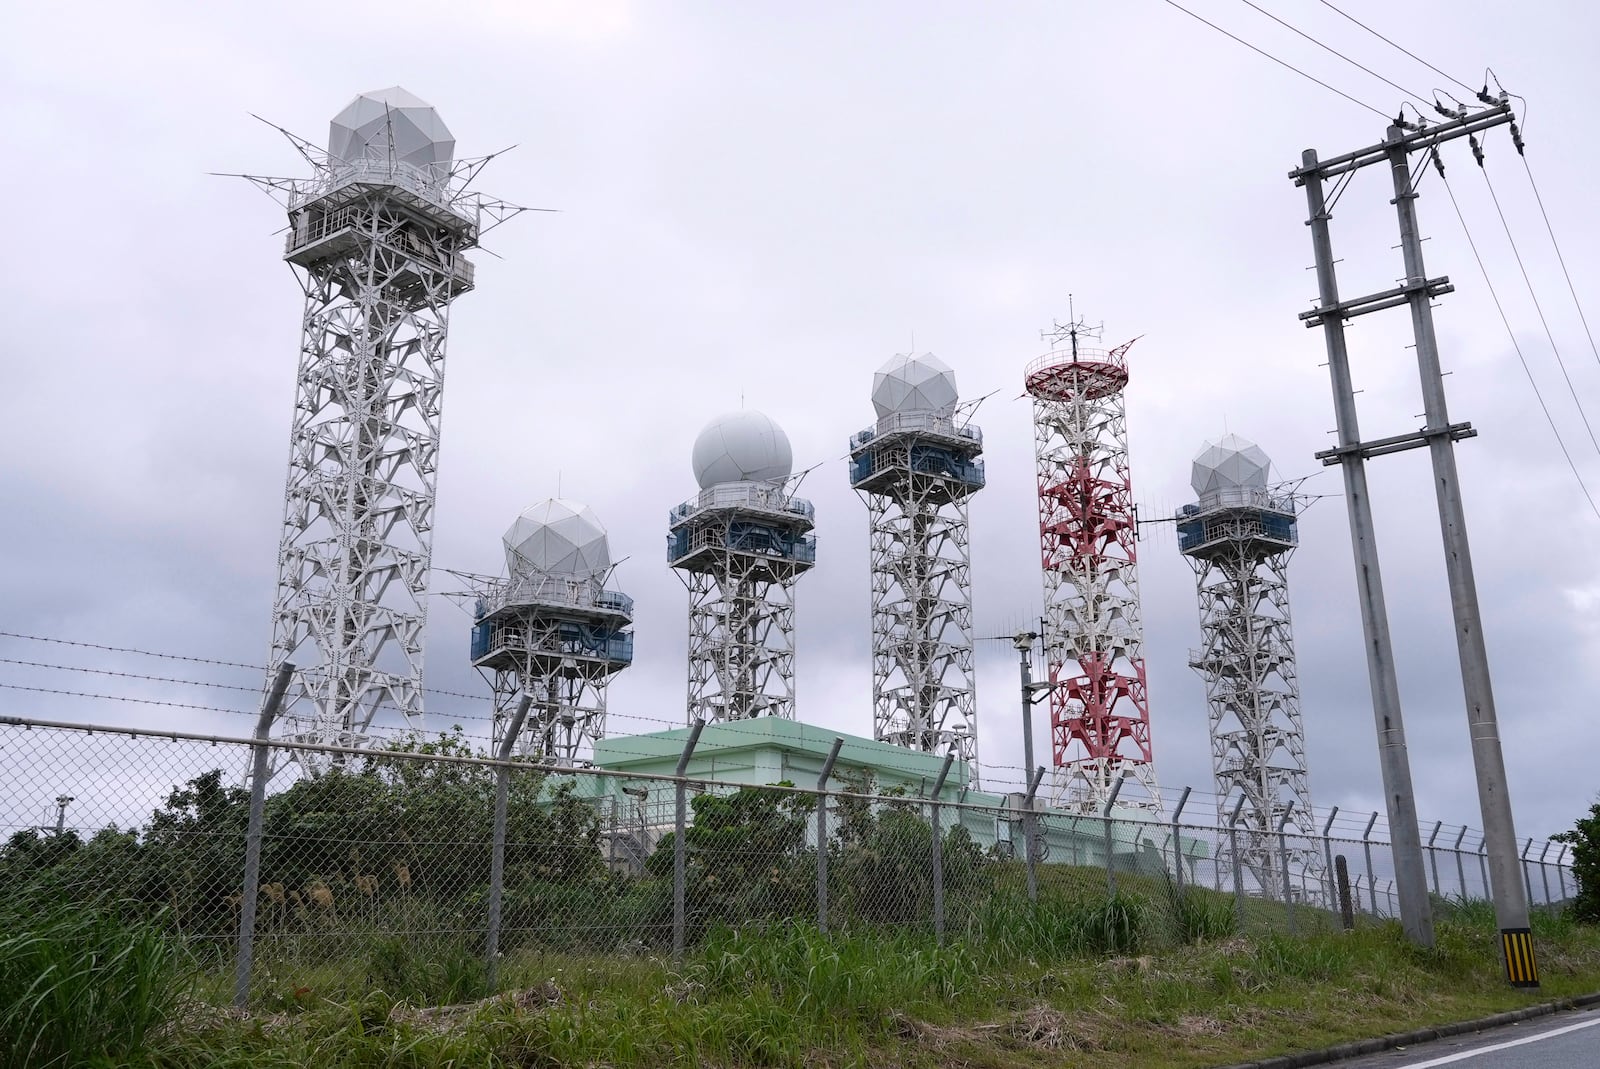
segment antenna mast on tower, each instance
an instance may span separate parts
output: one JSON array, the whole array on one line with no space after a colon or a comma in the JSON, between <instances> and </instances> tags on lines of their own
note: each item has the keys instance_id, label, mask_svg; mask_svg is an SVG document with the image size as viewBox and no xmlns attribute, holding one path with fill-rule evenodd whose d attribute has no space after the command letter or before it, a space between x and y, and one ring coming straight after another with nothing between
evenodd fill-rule
<instances>
[{"instance_id":1,"label":"antenna mast on tower","mask_svg":"<svg viewBox=\"0 0 1600 1069\"><path fill-rule=\"evenodd\" d=\"M1129 472L1124 396L1128 375L1125 357L1132 340L1108 352L1082 343L1100 338L1101 329L1088 327L1075 317L1042 333L1052 349L1027 367L1024 386L1033 399L1042 564L1045 591L1044 646L1049 676L1055 804L1095 814L1114 797L1123 806L1161 811L1161 802L1153 768L1138 587L1136 518Z\"/></svg>"}]
</instances>

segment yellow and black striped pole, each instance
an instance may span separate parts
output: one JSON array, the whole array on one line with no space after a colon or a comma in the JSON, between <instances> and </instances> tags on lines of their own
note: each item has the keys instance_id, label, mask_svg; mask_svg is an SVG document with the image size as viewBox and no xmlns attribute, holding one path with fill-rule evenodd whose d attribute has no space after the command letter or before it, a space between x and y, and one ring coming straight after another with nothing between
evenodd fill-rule
<instances>
[{"instance_id":1,"label":"yellow and black striped pole","mask_svg":"<svg viewBox=\"0 0 1600 1069\"><path fill-rule=\"evenodd\" d=\"M1515 987L1536 988L1540 986L1530 928L1501 928L1502 944L1508 982Z\"/></svg>"}]
</instances>

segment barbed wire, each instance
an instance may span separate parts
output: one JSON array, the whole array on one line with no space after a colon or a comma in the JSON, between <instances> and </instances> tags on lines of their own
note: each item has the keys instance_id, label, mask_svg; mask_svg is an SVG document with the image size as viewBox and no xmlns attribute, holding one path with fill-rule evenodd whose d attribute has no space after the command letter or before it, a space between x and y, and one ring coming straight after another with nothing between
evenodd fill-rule
<instances>
[{"instance_id":1,"label":"barbed wire","mask_svg":"<svg viewBox=\"0 0 1600 1069\"><path fill-rule=\"evenodd\" d=\"M255 687L236 684L147 675L81 666L63 665L9 658L0 658L0 664L8 664L35 668L93 674L145 681L232 690L259 694L264 692L265 684Z\"/></svg>"},{"instance_id":2,"label":"barbed wire","mask_svg":"<svg viewBox=\"0 0 1600 1069\"><path fill-rule=\"evenodd\" d=\"M0 637L13 638L28 641L64 645L109 652L129 654L266 672L265 666L233 661L159 652L44 636L5 631L0 631Z\"/></svg>"},{"instance_id":3,"label":"barbed wire","mask_svg":"<svg viewBox=\"0 0 1600 1069\"><path fill-rule=\"evenodd\" d=\"M256 714L250 711L196 704L179 703L172 701L48 688L0 682L0 688L4 689L101 700L108 700L180 709L217 712L250 716Z\"/></svg>"}]
</instances>

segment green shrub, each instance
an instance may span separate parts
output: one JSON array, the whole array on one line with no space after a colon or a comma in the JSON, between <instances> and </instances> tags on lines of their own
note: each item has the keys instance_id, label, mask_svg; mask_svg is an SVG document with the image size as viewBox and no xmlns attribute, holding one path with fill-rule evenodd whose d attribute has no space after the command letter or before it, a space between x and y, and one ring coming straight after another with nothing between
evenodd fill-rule
<instances>
[{"instance_id":1,"label":"green shrub","mask_svg":"<svg viewBox=\"0 0 1600 1069\"><path fill-rule=\"evenodd\" d=\"M1577 882L1577 889L1568 909L1573 919L1583 924L1600 924L1600 801L1590 807L1588 815L1579 819L1573 829L1552 836L1552 840L1570 845L1572 849L1572 870Z\"/></svg>"}]
</instances>

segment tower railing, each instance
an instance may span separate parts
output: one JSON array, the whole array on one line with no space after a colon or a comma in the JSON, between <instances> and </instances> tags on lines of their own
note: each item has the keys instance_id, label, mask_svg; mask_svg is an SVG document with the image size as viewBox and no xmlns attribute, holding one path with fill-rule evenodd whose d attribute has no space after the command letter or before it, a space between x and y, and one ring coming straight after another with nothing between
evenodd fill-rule
<instances>
[{"instance_id":1,"label":"tower railing","mask_svg":"<svg viewBox=\"0 0 1600 1069\"><path fill-rule=\"evenodd\" d=\"M853 451L880 437L901 432L917 432L959 439L965 439L981 447L983 440L981 429L974 425L957 422L954 413L925 411L893 413L880 419L872 426L864 429L851 436L848 446Z\"/></svg>"},{"instance_id":2,"label":"tower railing","mask_svg":"<svg viewBox=\"0 0 1600 1069\"><path fill-rule=\"evenodd\" d=\"M541 605L597 610L631 617L634 603L632 598L619 592L605 590L599 578L582 578L545 574L536 574L508 580L505 584L480 598L476 606L479 619L508 606Z\"/></svg>"},{"instance_id":3,"label":"tower railing","mask_svg":"<svg viewBox=\"0 0 1600 1069\"><path fill-rule=\"evenodd\" d=\"M1187 517L1218 509L1239 508L1252 508L1295 515L1296 509L1294 495L1274 488L1233 487L1202 494L1198 503L1184 505L1180 510L1180 515Z\"/></svg>"},{"instance_id":4,"label":"tower railing","mask_svg":"<svg viewBox=\"0 0 1600 1069\"><path fill-rule=\"evenodd\" d=\"M1080 346L1075 352L1070 349L1052 350L1033 360L1026 368L1024 374L1025 381L1036 373L1050 368L1073 363L1108 365L1126 371L1126 358L1122 349L1108 350Z\"/></svg>"},{"instance_id":5,"label":"tower railing","mask_svg":"<svg viewBox=\"0 0 1600 1069\"><path fill-rule=\"evenodd\" d=\"M716 509L751 509L814 520L815 512L813 504L808 500L791 496L783 486L771 483L749 482L734 482L715 485L702 491L699 495L674 507L669 513L669 522L674 526L687 520L700 512Z\"/></svg>"},{"instance_id":6,"label":"tower railing","mask_svg":"<svg viewBox=\"0 0 1600 1069\"><path fill-rule=\"evenodd\" d=\"M292 211L348 185L362 183L394 185L438 206L455 211L450 202L448 174L441 176L435 171L398 160L364 157L353 161L334 161L315 177L299 183L290 196L288 207Z\"/></svg>"}]
</instances>

